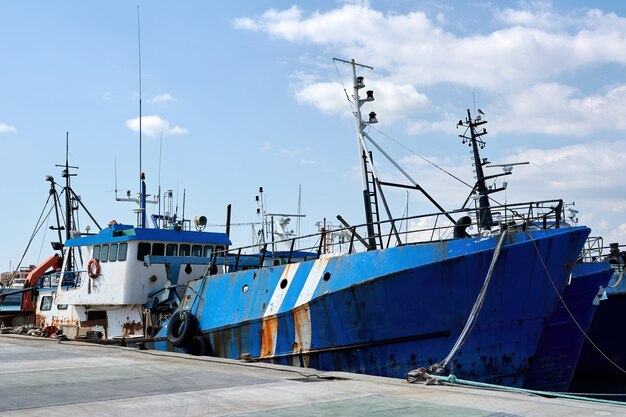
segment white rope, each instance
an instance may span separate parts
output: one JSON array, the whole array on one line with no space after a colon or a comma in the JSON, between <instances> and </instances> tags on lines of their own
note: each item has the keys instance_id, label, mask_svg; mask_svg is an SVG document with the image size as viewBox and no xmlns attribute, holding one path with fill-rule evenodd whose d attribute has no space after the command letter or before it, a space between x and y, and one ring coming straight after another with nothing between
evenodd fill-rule
<instances>
[{"instance_id":1,"label":"white rope","mask_svg":"<svg viewBox=\"0 0 626 417\"><path fill-rule=\"evenodd\" d=\"M489 269L486 277L480 292L469 315L468 319L462 331L449 354L441 363L442 367L446 367L450 361L467 339L473 328L476 322L483 305L486 293L488 287L494 271L496 263L499 257L500 252L507 234L504 230L499 237Z\"/></svg>"}]
</instances>

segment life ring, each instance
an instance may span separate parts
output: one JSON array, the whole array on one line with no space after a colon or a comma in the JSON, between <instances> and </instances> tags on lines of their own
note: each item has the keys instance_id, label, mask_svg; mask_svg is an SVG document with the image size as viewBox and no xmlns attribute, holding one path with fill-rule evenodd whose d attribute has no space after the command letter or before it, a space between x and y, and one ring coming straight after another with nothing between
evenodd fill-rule
<instances>
[{"instance_id":1,"label":"life ring","mask_svg":"<svg viewBox=\"0 0 626 417\"><path fill-rule=\"evenodd\" d=\"M97 278L101 273L101 269L99 260L93 258L89 261L87 269L89 277L93 279Z\"/></svg>"},{"instance_id":2,"label":"life ring","mask_svg":"<svg viewBox=\"0 0 626 417\"><path fill-rule=\"evenodd\" d=\"M169 321L167 329L167 341L175 347L184 347L188 344L189 340L196 332L197 324L197 320L194 314L187 310L183 310L173 314Z\"/></svg>"}]
</instances>

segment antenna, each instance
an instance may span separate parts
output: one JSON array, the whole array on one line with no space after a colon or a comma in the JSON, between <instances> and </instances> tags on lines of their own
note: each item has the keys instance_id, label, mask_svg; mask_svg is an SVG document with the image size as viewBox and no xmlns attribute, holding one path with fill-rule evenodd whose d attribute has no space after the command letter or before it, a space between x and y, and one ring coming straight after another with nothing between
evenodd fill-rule
<instances>
[{"instance_id":1,"label":"antenna","mask_svg":"<svg viewBox=\"0 0 626 417\"><path fill-rule=\"evenodd\" d=\"M138 46L138 67L139 89L139 185L140 195L142 192L142 179L141 181L142 173L142 79L141 56L141 39L140 22L139 5L137 5L137 24ZM143 228L143 224L139 226Z\"/></svg>"},{"instance_id":2,"label":"antenna","mask_svg":"<svg viewBox=\"0 0 626 417\"><path fill-rule=\"evenodd\" d=\"M475 95L475 92L473 90L472 94L473 100L474 114L478 113L477 112L476 103Z\"/></svg>"},{"instance_id":3,"label":"antenna","mask_svg":"<svg viewBox=\"0 0 626 417\"><path fill-rule=\"evenodd\" d=\"M117 167L116 156L114 156L114 187L115 197L117 200L117 194L118 190L117 185Z\"/></svg>"},{"instance_id":4,"label":"antenna","mask_svg":"<svg viewBox=\"0 0 626 417\"><path fill-rule=\"evenodd\" d=\"M158 179L158 213L160 219L161 217L161 173L162 151L162 131L161 134L160 141L159 154L159 158Z\"/></svg>"},{"instance_id":5,"label":"antenna","mask_svg":"<svg viewBox=\"0 0 626 417\"><path fill-rule=\"evenodd\" d=\"M301 219L300 217L302 209L301 192L301 183L298 188L298 202L297 213L298 215L296 219L296 236L300 237L301 229ZM300 242L298 239L298 249L300 249Z\"/></svg>"},{"instance_id":6,"label":"antenna","mask_svg":"<svg viewBox=\"0 0 626 417\"><path fill-rule=\"evenodd\" d=\"M137 215L137 228L145 228L147 223L146 220L146 204L157 204L161 195L157 195L154 200L148 201L147 199L148 195L146 191L145 178L142 168L142 79L141 56L141 38L139 6L137 6L137 27L138 49L138 70L139 92L139 190L136 197L131 197L130 189L126 194L126 198L118 198L116 193L116 200L121 201L136 202L139 206L139 208L133 210Z\"/></svg>"}]
</instances>

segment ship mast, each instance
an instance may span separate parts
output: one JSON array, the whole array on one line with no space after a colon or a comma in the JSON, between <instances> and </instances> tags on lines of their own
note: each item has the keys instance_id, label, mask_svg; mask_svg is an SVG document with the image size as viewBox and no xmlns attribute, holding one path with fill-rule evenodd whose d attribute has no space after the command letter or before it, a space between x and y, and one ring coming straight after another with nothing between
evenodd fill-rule
<instances>
[{"instance_id":1,"label":"ship mast","mask_svg":"<svg viewBox=\"0 0 626 417\"><path fill-rule=\"evenodd\" d=\"M368 166L370 162L368 153L365 146L364 141L365 136L363 130L365 126L377 123L376 113L370 111L368 121L362 121L361 106L366 102L374 101L373 90L367 90L365 98L360 98L359 90L365 87L362 76L357 76L356 67L367 68L373 70L373 67L368 66L356 63L354 59L348 61L336 58L332 59L351 64L353 75L353 93L352 97L356 103L354 113L358 143L359 160L361 169L364 207L367 226L368 241L370 250L376 249L376 234L374 226L374 214L372 207L377 207L376 197L376 193L374 181L369 181L369 173Z\"/></svg>"},{"instance_id":2,"label":"ship mast","mask_svg":"<svg viewBox=\"0 0 626 417\"><path fill-rule=\"evenodd\" d=\"M129 190L125 199L117 196L117 184L115 188L115 193L116 201L124 201L137 203L138 207L133 210L137 216L137 228L143 228L147 227L146 215L146 204L158 204L160 201L160 193L152 200L147 200L148 195L146 191L145 176L142 167L142 79L141 56L141 37L139 7L137 5L137 26L138 48L138 71L139 93L139 189L137 197L132 197Z\"/></svg>"},{"instance_id":3,"label":"ship mast","mask_svg":"<svg viewBox=\"0 0 626 417\"><path fill-rule=\"evenodd\" d=\"M458 136L462 138L462 143L468 143L471 148L472 156L474 161L473 165L475 169L476 177L476 182L474 189L477 194L478 200L478 210L477 221L479 229L489 230L493 225L493 219L489 199L489 194L502 190L500 189L488 189L485 182L487 179L495 176L486 177L482 168L490 162L486 159L480 159L479 147L482 150L486 145L484 141L481 137L487 134L486 127L479 131L478 127L487 123L487 121L482 119L483 112L479 109L476 117L472 118L469 108L467 111L467 117L465 121L459 120L458 126L466 127L466 131L462 134Z\"/></svg>"},{"instance_id":4,"label":"ship mast","mask_svg":"<svg viewBox=\"0 0 626 417\"><path fill-rule=\"evenodd\" d=\"M66 131L66 157L64 165L55 165L63 168L62 176L65 180L65 185L64 189L65 197L65 239L66 241L72 238L75 230L75 223L73 217L74 208L72 202L72 195L70 178L77 175L70 173L70 169L78 169L78 166L69 166L69 133ZM73 270L73 262L72 251L67 251L67 255L66 270Z\"/></svg>"}]
</instances>

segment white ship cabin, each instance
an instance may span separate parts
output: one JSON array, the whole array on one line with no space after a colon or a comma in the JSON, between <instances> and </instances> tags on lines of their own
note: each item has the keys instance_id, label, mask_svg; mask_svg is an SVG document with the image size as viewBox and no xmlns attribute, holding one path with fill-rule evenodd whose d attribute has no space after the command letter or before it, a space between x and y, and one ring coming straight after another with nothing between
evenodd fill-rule
<instances>
[{"instance_id":1,"label":"white ship cabin","mask_svg":"<svg viewBox=\"0 0 626 417\"><path fill-rule=\"evenodd\" d=\"M143 311L149 295L169 285L182 286L189 281L203 276L213 255L228 249L231 242L226 234L185 230L136 228L130 225L112 224L97 234L70 239L65 242L65 253L61 279L53 292L54 302L40 298L38 316L46 325L80 327L87 328L97 326L108 338L122 336L143 336ZM154 259L165 256L166 262L153 261L148 264L144 259L147 254Z\"/></svg>"}]
</instances>

